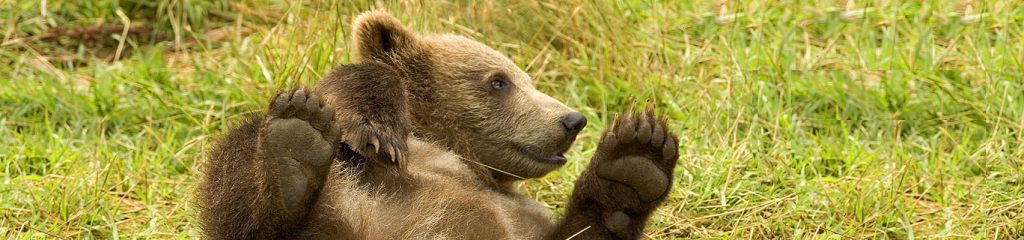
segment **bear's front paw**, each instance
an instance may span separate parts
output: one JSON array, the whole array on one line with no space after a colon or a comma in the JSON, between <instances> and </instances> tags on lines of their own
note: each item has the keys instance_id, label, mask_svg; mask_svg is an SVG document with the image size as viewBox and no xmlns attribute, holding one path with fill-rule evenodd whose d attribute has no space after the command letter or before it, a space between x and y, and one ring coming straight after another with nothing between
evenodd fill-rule
<instances>
[{"instance_id":1,"label":"bear's front paw","mask_svg":"<svg viewBox=\"0 0 1024 240\"><path fill-rule=\"evenodd\" d=\"M599 221L610 231L623 238L629 238L638 234L649 215L668 194L672 182L673 170L678 158L678 147L676 138L669 132L664 119L655 116L653 104L648 103L641 111L635 107L617 117L610 128L605 131L590 165L578 185L574 197L581 203L588 202L600 205L590 209L598 210Z\"/></svg>"},{"instance_id":2,"label":"bear's front paw","mask_svg":"<svg viewBox=\"0 0 1024 240\"><path fill-rule=\"evenodd\" d=\"M269 161L278 174L278 186L285 206L291 210L298 210L306 201L323 179L336 152L340 129L334 123L334 109L324 104L319 97L306 90L300 89L289 93L282 93L276 96L269 107L260 136L259 154Z\"/></svg>"},{"instance_id":3,"label":"bear's front paw","mask_svg":"<svg viewBox=\"0 0 1024 240\"><path fill-rule=\"evenodd\" d=\"M389 164L400 164L406 162L406 157L407 147L406 140L407 134L403 127L385 127L372 123L352 124L348 124L344 131L343 141L359 154L365 157Z\"/></svg>"}]
</instances>

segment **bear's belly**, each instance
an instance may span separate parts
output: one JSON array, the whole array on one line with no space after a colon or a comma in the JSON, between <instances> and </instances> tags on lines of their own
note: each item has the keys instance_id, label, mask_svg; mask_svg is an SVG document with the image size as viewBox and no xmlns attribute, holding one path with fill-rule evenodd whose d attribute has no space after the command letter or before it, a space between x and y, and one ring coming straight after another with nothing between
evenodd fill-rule
<instances>
[{"instance_id":1,"label":"bear's belly","mask_svg":"<svg viewBox=\"0 0 1024 240\"><path fill-rule=\"evenodd\" d=\"M538 202L517 194L502 194L482 186L467 167L463 165L457 156L426 143L411 139L409 149L408 178L402 180L407 187L402 191L396 191L383 184L360 184L353 178L340 173L332 174L319 200L311 229L306 234L329 238L333 236L349 237L361 239L539 239L556 225L549 211Z\"/></svg>"}]
</instances>

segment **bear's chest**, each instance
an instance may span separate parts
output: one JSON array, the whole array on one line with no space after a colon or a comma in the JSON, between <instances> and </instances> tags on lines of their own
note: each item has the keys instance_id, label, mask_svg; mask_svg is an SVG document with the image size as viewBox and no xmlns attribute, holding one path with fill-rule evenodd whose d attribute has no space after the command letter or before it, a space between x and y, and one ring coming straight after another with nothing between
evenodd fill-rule
<instances>
[{"instance_id":1,"label":"bear's chest","mask_svg":"<svg viewBox=\"0 0 1024 240\"><path fill-rule=\"evenodd\" d=\"M340 178L332 180L328 185L321 205L331 210L334 219L341 220L365 239L532 239L543 238L542 234L550 231L555 224L550 212L540 203L517 194L505 194L481 187L468 167L455 155L418 141L412 140L410 146L410 161L407 169L409 175L398 180L390 179L377 183L357 182L351 178ZM395 185L405 186L403 190L388 189ZM398 183L389 185L382 182Z\"/></svg>"}]
</instances>

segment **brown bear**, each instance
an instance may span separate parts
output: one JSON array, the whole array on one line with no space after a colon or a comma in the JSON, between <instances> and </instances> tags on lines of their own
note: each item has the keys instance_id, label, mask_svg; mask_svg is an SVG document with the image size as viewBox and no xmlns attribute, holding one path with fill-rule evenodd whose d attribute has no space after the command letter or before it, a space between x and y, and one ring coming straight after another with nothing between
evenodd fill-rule
<instances>
[{"instance_id":1,"label":"brown bear","mask_svg":"<svg viewBox=\"0 0 1024 240\"><path fill-rule=\"evenodd\" d=\"M371 12L360 15L354 23L354 39L360 62L339 67L311 89L297 89L274 96L265 115L245 121L225 135L211 152L199 190L200 219L204 234L213 239L341 238L345 239L638 239L650 214L668 194L678 156L677 139L668 130L665 120L655 115L652 103L623 112L604 132L590 164L577 181L564 218L557 222L541 203L519 194L514 183L521 180L540 177L567 163L564 155L586 122L584 116L534 88L531 78L503 55L475 41L455 35L416 35L387 13Z\"/></svg>"}]
</instances>

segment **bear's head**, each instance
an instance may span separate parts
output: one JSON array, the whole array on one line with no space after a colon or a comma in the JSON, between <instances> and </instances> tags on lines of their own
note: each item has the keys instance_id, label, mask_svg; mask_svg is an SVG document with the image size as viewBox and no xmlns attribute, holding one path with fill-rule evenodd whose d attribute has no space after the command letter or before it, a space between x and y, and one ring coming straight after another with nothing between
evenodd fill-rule
<instances>
[{"instance_id":1,"label":"bear's head","mask_svg":"<svg viewBox=\"0 0 1024 240\"><path fill-rule=\"evenodd\" d=\"M585 116L536 89L530 77L505 56L491 48L470 39L455 35L419 35L412 32L391 15L381 12L369 12L359 16L352 27L355 46L362 61L376 61L392 66L403 76L413 128L411 132L417 137L445 147L465 158L488 168L498 181L540 177L566 163L564 155L586 122Z\"/></svg>"}]
</instances>

